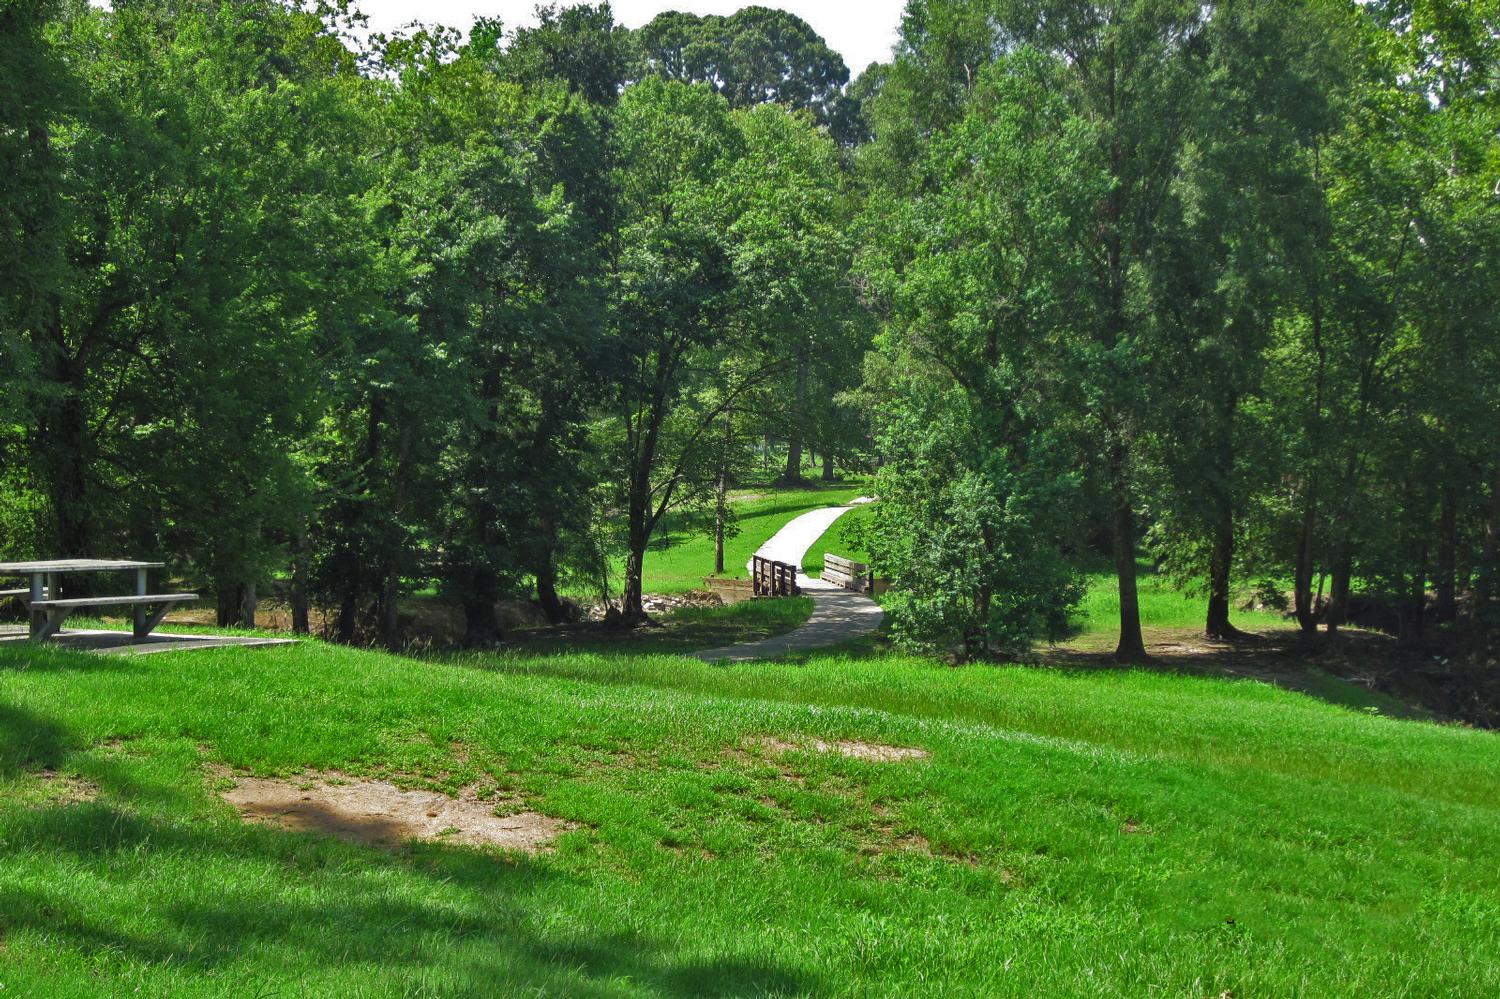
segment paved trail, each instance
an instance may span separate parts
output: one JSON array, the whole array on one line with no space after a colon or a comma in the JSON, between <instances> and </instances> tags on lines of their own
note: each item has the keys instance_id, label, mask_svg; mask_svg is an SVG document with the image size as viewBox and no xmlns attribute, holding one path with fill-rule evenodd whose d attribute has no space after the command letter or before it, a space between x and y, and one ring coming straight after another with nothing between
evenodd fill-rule
<instances>
[{"instance_id":1,"label":"paved trail","mask_svg":"<svg viewBox=\"0 0 1500 999\"><path fill-rule=\"evenodd\" d=\"M836 645L862 636L874 630L883 621L883 610L867 596L807 576L798 570L798 582L805 594L814 600L814 612L803 626L786 634L748 643L694 653L696 657L710 662L725 661L736 662L775 658L794 652ZM756 556L800 566L806 553L839 517L857 505L871 501L861 498L850 505L814 510L793 519L757 550Z\"/></svg>"}]
</instances>

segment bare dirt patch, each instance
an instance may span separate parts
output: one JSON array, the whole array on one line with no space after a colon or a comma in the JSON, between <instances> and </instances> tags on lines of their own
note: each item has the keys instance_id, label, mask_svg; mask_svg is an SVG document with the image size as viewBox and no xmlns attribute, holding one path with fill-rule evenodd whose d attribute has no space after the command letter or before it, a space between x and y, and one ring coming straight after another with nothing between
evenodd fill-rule
<instances>
[{"instance_id":1,"label":"bare dirt patch","mask_svg":"<svg viewBox=\"0 0 1500 999\"><path fill-rule=\"evenodd\" d=\"M85 779L59 773L51 769L44 769L35 773L42 785L47 802L58 804L68 804L90 802L98 798L100 791L99 786Z\"/></svg>"},{"instance_id":2,"label":"bare dirt patch","mask_svg":"<svg viewBox=\"0 0 1500 999\"><path fill-rule=\"evenodd\" d=\"M404 790L386 781L360 779L329 773L296 780L233 776L234 786L222 794L244 819L294 830L313 832L376 845L394 845L411 840L437 841L473 845L488 845L531 853L540 852L570 826L561 820L530 811L501 816L495 814L495 801L481 801L468 792L457 798L427 790Z\"/></svg>"},{"instance_id":3,"label":"bare dirt patch","mask_svg":"<svg viewBox=\"0 0 1500 999\"><path fill-rule=\"evenodd\" d=\"M930 758L930 752L922 748L887 745L855 740L842 740L834 742L815 740L805 745L767 736L758 743L765 748L778 753L810 748L819 753L836 753L851 758L874 762L887 763Z\"/></svg>"}]
</instances>

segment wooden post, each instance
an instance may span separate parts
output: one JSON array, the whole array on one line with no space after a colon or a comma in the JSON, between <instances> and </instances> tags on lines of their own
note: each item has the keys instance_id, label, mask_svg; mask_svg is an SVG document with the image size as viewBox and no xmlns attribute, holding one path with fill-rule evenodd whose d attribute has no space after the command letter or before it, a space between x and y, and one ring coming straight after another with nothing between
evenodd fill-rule
<instances>
[{"instance_id":1,"label":"wooden post","mask_svg":"<svg viewBox=\"0 0 1500 999\"><path fill-rule=\"evenodd\" d=\"M146 608L144 604L135 604L133 608L133 637L138 640L145 638L148 633ZM136 597L145 596L148 592L148 574L146 569L140 567L136 572Z\"/></svg>"},{"instance_id":2,"label":"wooden post","mask_svg":"<svg viewBox=\"0 0 1500 999\"><path fill-rule=\"evenodd\" d=\"M46 600L56 600L62 598L61 575L57 573L47 573ZM60 619L55 627L51 627L51 610L47 614L48 626L44 628L44 635L60 632Z\"/></svg>"}]
</instances>

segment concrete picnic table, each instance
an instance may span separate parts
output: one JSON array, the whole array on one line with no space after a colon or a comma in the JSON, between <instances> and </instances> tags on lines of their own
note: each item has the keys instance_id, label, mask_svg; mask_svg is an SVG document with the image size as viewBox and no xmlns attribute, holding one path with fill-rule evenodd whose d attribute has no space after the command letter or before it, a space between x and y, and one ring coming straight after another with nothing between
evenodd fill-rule
<instances>
[{"instance_id":1,"label":"concrete picnic table","mask_svg":"<svg viewBox=\"0 0 1500 999\"><path fill-rule=\"evenodd\" d=\"M26 604L30 612L30 639L43 642L57 633L71 611L83 607L131 606L134 612L133 637L138 640L147 637L174 605L198 599L198 595L190 593L153 594L147 593L147 574L150 569L163 568L166 563L125 560L67 559L58 560L0 563L0 576L30 576L30 589L0 590L0 597L17 597ZM103 596L61 599L60 579L65 574L123 571L136 572L135 594L131 595ZM155 612L147 613L150 606L156 606Z\"/></svg>"}]
</instances>

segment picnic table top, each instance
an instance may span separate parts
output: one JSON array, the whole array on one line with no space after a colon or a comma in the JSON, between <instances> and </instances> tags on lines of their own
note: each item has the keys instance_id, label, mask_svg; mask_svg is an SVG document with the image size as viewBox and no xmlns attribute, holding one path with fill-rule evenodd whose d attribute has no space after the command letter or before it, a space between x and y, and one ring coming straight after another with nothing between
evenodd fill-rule
<instances>
[{"instance_id":1,"label":"picnic table top","mask_svg":"<svg viewBox=\"0 0 1500 999\"><path fill-rule=\"evenodd\" d=\"M0 563L0 575L12 575L42 572L61 573L160 568L164 568L165 563L121 560L74 559L60 560Z\"/></svg>"}]
</instances>

